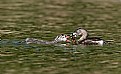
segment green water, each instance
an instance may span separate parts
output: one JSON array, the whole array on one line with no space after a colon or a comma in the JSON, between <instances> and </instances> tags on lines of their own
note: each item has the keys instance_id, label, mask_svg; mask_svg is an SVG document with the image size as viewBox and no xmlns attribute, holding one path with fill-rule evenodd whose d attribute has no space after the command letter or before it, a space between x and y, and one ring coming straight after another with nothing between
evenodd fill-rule
<instances>
[{"instance_id":1,"label":"green water","mask_svg":"<svg viewBox=\"0 0 121 74\"><path fill-rule=\"evenodd\" d=\"M1 39L0 44L0 74L120 74L121 72L121 17L121 1L119 0L65 0L0 0L0 35ZM91 37L92 36L97 36L102 38L105 40L113 41L110 43L112 44L108 44L101 47L99 46L76 46L64 47L51 45L38 45L34 44L28 45L20 42L22 41L28 37L31 37L46 40L52 40L58 35L64 33L70 33L74 31L77 27L81 27L87 29Z\"/></svg>"}]
</instances>

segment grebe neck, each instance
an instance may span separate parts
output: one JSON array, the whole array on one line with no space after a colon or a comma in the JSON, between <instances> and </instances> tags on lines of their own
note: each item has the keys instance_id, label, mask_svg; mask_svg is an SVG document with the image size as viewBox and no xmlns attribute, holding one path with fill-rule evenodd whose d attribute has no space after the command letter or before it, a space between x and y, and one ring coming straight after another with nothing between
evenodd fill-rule
<instances>
[{"instance_id":1,"label":"grebe neck","mask_svg":"<svg viewBox=\"0 0 121 74\"><path fill-rule=\"evenodd\" d=\"M83 29L81 29L81 35L82 35L78 41L80 42L81 41L86 39L88 35L87 31Z\"/></svg>"}]
</instances>

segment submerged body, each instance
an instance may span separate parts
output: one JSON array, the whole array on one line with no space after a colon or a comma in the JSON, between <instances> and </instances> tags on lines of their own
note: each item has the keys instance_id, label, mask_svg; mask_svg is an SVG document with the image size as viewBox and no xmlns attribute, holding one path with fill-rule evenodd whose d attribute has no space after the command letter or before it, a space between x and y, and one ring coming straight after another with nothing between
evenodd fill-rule
<instances>
[{"instance_id":1,"label":"submerged body","mask_svg":"<svg viewBox=\"0 0 121 74\"><path fill-rule=\"evenodd\" d=\"M55 44L59 42L69 42L68 37L67 35L62 34L58 36L52 41L46 41L33 38L28 38L24 41L28 44Z\"/></svg>"},{"instance_id":2,"label":"submerged body","mask_svg":"<svg viewBox=\"0 0 121 74\"><path fill-rule=\"evenodd\" d=\"M96 45L103 46L105 42L104 40L97 37L93 37L89 38L88 35L87 31L84 29L81 28L77 29L73 34L72 32L72 36L71 39L72 37L72 42L73 44L77 44L90 45ZM81 36L80 37L77 42L76 39L77 36Z\"/></svg>"}]
</instances>

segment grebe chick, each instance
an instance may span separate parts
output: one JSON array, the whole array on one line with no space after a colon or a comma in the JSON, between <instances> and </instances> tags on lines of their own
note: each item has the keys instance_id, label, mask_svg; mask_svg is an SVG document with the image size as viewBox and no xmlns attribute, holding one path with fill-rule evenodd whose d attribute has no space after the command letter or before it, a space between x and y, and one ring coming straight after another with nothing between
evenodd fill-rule
<instances>
[{"instance_id":1,"label":"grebe chick","mask_svg":"<svg viewBox=\"0 0 121 74\"><path fill-rule=\"evenodd\" d=\"M46 41L33 38L26 38L25 42L28 44L55 44L59 42L71 42L67 39L70 37L64 34L60 34L62 35L56 36L56 38L52 41Z\"/></svg>"}]
</instances>

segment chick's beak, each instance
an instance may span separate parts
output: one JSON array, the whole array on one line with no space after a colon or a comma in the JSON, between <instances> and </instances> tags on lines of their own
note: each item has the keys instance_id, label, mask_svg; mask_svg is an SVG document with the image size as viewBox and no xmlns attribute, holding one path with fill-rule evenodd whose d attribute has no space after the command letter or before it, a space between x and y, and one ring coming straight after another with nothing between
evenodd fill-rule
<instances>
[{"instance_id":1,"label":"chick's beak","mask_svg":"<svg viewBox=\"0 0 121 74\"><path fill-rule=\"evenodd\" d=\"M70 36L66 36L67 40Z\"/></svg>"},{"instance_id":2,"label":"chick's beak","mask_svg":"<svg viewBox=\"0 0 121 74\"><path fill-rule=\"evenodd\" d=\"M66 40L66 42L70 43L71 41L70 40Z\"/></svg>"},{"instance_id":3,"label":"chick's beak","mask_svg":"<svg viewBox=\"0 0 121 74\"><path fill-rule=\"evenodd\" d=\"M70 36L66 36L67 39L66 42L72 42L69 40Z\"/></svg>"}]
</instances>

